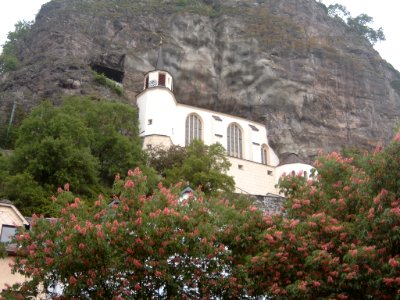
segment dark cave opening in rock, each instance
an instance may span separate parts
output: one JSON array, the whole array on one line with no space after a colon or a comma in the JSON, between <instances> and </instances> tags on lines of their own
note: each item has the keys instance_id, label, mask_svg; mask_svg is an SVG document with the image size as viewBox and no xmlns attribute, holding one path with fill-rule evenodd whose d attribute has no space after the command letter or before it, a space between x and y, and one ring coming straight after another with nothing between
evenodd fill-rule
<instances>
[{"instance_id":1,"label":"dark cave opening in rock","mask_svg":"<svg viewBox=\"0 0 400 300\"><path fill-rule=\"evenodd\" d=\"M124 73L123 71L114 69L106 66L93 63L92 65L91 63L91 68L98 73L105 75L106 77L120 83L123 83Z\"/></svg>"}]
</instances>

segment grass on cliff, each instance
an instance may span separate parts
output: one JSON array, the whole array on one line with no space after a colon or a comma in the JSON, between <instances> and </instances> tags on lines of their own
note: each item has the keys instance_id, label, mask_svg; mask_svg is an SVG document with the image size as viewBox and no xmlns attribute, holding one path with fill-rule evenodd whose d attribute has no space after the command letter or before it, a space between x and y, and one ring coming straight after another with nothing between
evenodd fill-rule
<instances>
[{"instance_id":1,"label":"grass on cliff","mask_svg":"<svg viewBox=\"0 0 400 300\"><path fill-rule=\"evenodd\" d=\"M92 70L93 76L93 81L97 83L106 87L117 94L118 96L122 96L123 92L123 87L114 81L108 78L103 74L97 73L97 72Z\"/></svg>"}]
</instances>

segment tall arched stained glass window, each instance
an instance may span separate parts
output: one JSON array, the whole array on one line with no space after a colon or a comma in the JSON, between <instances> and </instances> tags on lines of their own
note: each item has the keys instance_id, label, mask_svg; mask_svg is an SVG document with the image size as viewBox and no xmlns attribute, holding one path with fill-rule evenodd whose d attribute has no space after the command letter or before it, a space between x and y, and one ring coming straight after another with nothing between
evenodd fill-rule
<instances>
[{"instance_id":1,"label":"tall arched stained glass window","mask_svg":"<svg viewBox=\"0 0 400 300\"><path fill-rule=\"evenodd\" d=\"M237 124L235 123L231 123L233 124L230 124L227 130L227 151L229 156L240 158L243 158L243 148L242 143L243 140L242 135L242 131L241 127Z\"/></svg>"},{"instance_id":2,"label":"tall arched stained glass window","mask_svg":"<svg viewBox=\"0 0 400 300\"><path fill-rule=\"evenodd\" d=\"M201 140L202 138L202 123L200 117L196 114L191 114L186 117L185 131L185 145L188 146L193 140L197 139Z\"/></svg>"}]
</instances>

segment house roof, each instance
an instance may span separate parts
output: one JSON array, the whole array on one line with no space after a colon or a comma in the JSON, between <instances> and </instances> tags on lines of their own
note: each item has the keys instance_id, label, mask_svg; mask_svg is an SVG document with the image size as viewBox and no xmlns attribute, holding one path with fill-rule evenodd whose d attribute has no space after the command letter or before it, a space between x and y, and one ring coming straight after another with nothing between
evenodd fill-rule
<instances>
[{"instance_id":1,"label":"house roof","mask_svg":"<svg viewBox=\"0 0 400 300\"><path fill-rule=\"evenodd\" d=\"M162 51L162 39L161 39L159 48L157 60L156 65L156 69L159 70L163 70L164 66Z\"/></svg>"},{"instance_id":2,"label":"house roof","mask_svg":"<svg viewBox=\"0 0 400 300\"><path fill-rule=\"evenodd\" d=\"M1 201L0 199L0 224L19 226L25 225L29 225L29 223L25 218L19 211L12 203L11 201L6 199L2 199Z\"/></svg>"},{"instance_id":3,"label":"house roof","mask_svg":"<svg viewBox=\"0 0 400 300\"><path fill-rule=\"evenodd\" d=\"M295 153L291 153L285 152L287 153L282 153L280 156L280 161L279 166L289 164L301 163L302 164L308 164L296 154Z\"/></svg>"}]
</instances>

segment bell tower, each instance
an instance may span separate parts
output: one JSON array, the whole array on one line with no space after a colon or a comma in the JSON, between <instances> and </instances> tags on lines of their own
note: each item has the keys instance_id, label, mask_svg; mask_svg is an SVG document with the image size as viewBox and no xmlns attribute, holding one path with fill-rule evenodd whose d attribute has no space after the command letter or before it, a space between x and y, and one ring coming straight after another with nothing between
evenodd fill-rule
<instances>
[{"instance_id":1,"label":"bell tower","mask_svg":"<svg viewBox=\"0 0 400 300\"><path fill-rule=\"evenodd\" d=\"M162 38L161 38L155 70L149 72L145 75L144 82L144 90L149 88L158 87L164 87L168 88L172 93L173 89L173 79L170 73L165 70L164 65L162 49Z\"/></svg>"},{"instance_id":2,"label":"bell tower","mask_svg":"<svg viewBox=\"0 0 400 300\"><path fill-rule=\"evenodd\" d=\"M172 145L172 141L174 134L176 107L177 103L173 93L173 79L171 74L165 70L163 58L162 41L161 38L155 69L145 74L144 79L142 92L136 98L137 105L139 110L139 119L140 135L142 138L144 147L154 146L160 144L165 146Z\"/></svg>"}]
</instances>

